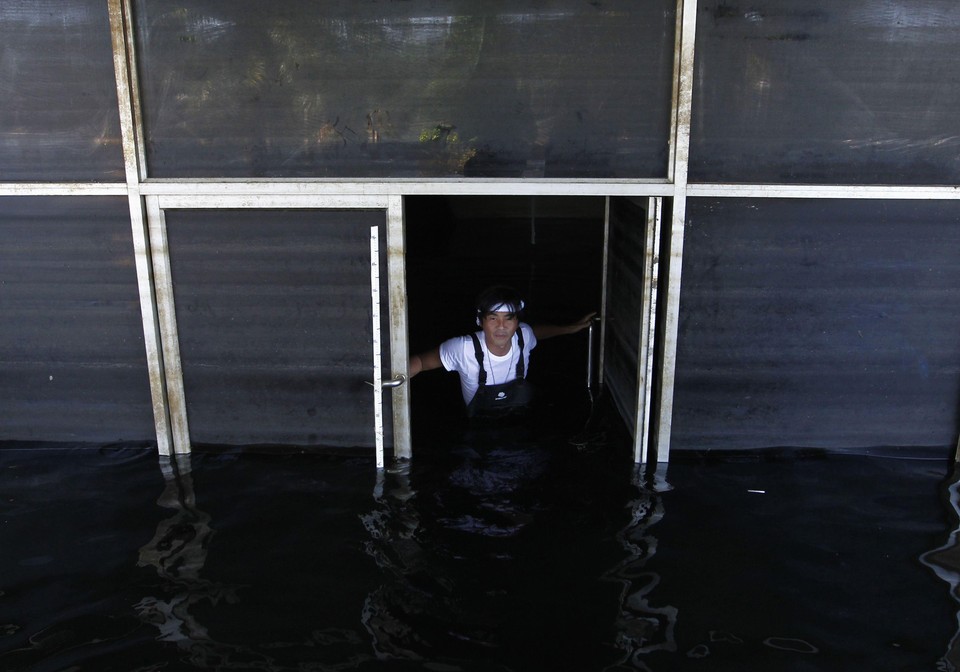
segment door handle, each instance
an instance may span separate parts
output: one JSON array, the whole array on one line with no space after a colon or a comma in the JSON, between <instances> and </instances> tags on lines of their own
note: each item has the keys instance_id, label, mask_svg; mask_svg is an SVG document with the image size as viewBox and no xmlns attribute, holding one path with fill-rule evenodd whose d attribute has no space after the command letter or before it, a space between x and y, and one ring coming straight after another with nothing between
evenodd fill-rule
<instances>
[{"instance_id":1,"label":"door handle","mask_svg":"<svg viewBox=\"0 0 960 672\"><path fill-rule=\"evenodd\" d=\"M391 380L387 381L383 381L381 384L381 388L395 388L405 383L407 377L403 374L399 374Z\"/></svg>"},{"instance_id":2,"label":"door handle","mask_svg":"<svg viewBox=\"0 0 960 672\"><path fill-rule=\"evenodd\" d=\"M391 380L386 381L382 381L380 385L381 389L386 388L394 388L398 387L406 382L407 378L404 374L399 374ZM374 386L374 383L370 381L363 381L372 387Z\"/></svg>"}]
</instances>

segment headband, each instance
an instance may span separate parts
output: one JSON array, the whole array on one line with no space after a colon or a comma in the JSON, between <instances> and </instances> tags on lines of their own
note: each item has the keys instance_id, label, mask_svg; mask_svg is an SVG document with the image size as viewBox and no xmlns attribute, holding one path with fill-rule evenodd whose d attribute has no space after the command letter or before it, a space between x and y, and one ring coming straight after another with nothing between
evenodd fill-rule
<instances>
[{"instance_id":1,"label":"headband","mask_svg":"<svg viewBox=\"0 0 960 672\"><path fill-rule=\"evenodd\" d=\"M516 314L523 310L525 306L525 304L521 299L519 305L519 309L515 309L515 305L512 303L502 302L493 306L488 310L485 311L478 306L477 311L476 324L481 327L481 316L486 314L500 312L504 312Z\"/></svg>"},{"instance_id":2,"label":"headband","mask_svg":"<svg viewBox=\"0 0 960 672\"><path fill-rule=\"evenodd\" d=\"M501 312L514 313L519 313L524 309L525 305L522 299L519 304L519 308L516 308L513 303L500 303L482 312L489 313Z\"/></svg>"}]
</instances>

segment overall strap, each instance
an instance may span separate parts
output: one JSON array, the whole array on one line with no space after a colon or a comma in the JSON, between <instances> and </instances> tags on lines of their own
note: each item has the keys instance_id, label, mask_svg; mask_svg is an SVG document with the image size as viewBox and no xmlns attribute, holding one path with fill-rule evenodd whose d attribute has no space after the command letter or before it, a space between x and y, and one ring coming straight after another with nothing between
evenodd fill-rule
<instances>
[{"instance_id":1,"label":"overall strap","mask_svg":"<svg viewBox=\"0 0 960 672\"><path fill-rule=\"evenodd\" d=\"M470 336L473 342L475 354L479 369L479 387L485 387L487 375L483 363L484 357L480 341L475 333L471 333ZM523 354L524 348L523 330L519 327L516 333L518 338L519 354L518 361L516 367L516 375L517 379L521 379L525 378L525 367Z\"/></svg>"},{"instance_id":2,"label":"overall strap","mask_svg":"<svg viewBox=\"0 0 960 672\"><path fill-rule=\"evenodd\" d=\"M475 353L479 368L479 387L484 387L486 383L486 372L483 363L483 351L479 339L475 333L470 334L473 342Z\"/></svg>"},{"instance_id":3,"label":"overall strap","mask_svg":"<svg viewBox=\"0 0 960 672\"><path fill-rule=\"evenodd\" d=\"M516 370L516 376L518 380L525 378L524 371L525 372L523 350L524 352L524 343L522 327L518 327L516 334L518 338L519 354Z\"/></svg>"}]
</instances>

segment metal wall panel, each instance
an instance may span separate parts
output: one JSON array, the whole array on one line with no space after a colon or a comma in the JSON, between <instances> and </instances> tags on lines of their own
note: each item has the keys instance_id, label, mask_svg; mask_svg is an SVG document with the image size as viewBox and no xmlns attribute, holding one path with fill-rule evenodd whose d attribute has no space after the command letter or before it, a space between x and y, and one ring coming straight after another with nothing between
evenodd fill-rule
<instances>
[{"instance_id":1,"label":"metal wall panel","mask_svg":"<svg viewBox=\"0 0 960 672\"><path fill-rule=\"evenodd\" d=\"M124 172L107 3L103 0L4 0L0 5L0 128L0 181L123 181Z\"/></svg>"},{"instance_id":2,"label":"metal wall panel","mask_svg":"<svg viewBox=\"0 0 960 672\"><path fill-rule=\"evenodd\" d=\"M957 110L960 106L960 52L957 48L960 6L955 0L912 0L908 2L880 2L872 0L765 0L737 3L724 0L701 0L697 28L697 51L689 177L691 181L871 184L955 184L960 182L960 137L957 133Z\"/></svg>"},{"instance_id":3,"label":"metal wall panel","mask_svg":"<svg viewBox=\"0 0 960 672\"><path fill-rule=\"evenodd\" d=\"M644 265L646 242L645 238L647 213L641 204L629 199L612 199L610 204L605 317L604 368L604 383L630 432L634 434L640 429L636 426L637 420L639 353L644 306Z\"/></svg>"},{"instance_id":4,"label":"metal wall panel","mask_svg":"<svg viewBox=\"0 0 960 672\"><path fill-rule=\"evenodd\" d=\"M793 447L852 448L887 446L946 446L956 443L960 389L960 202L710 199L694 199L689 202L684 264L673 424L674 449Z\"/></svg>"},{"instance_id":5,"label":"metal wall panel","mask_svg":"<svg viewBox=\"0 0 960 672\"><path fill-rule=\"evenodd\" d=\"M675 0L612 0L599 4L568 0L499 2L479 0L392 2L287 0L269 3L258 0L135 0L135 14L150 174L156 177L445 177L525 177L664 178L667 173Z\"/></svg>"},{"instance_id":6,"label":"metal wall panel","mask_svg":"<svg viewBox=\"0 0 960 672\"><path fill-rule=\"evenodd\" d=\"M166 220L190 437L193 444L346 447L374 445L372 389L364 381L373 381L370 270L370 227L385 225L384 211L257 210L167 210ZM383 399L389 410L389 393Z\"/></svg>"},{"instance_id":7,"label":"metal wall panel","mask_svg":"<svg viewBox=\"0 0 960 672\"><path fill-rule=\"evenodd\" d=\"M123 442L151 442L155 437L128 209L126 198L94 197L0 197L0 418L0 441Z\"/></svg>"}]
</instances>

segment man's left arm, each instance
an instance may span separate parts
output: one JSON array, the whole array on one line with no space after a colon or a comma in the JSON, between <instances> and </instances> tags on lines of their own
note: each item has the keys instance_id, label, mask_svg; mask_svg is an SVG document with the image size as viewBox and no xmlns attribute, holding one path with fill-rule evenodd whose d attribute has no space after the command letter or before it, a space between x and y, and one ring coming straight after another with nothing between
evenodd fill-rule
<instances>
[{"instance_id":1,"label":"man's left arm","mask_svg":"<svg viewBox=\"0 0 960 672\"><path fill-rule=\"evenodd\" d=\"M594 311L571 323L563 325L553 325L549 324L531 325L535 336L539 340L551 338L556 336L573 334L589 327L597 313Z\"/></svg>"}]
</instances>

